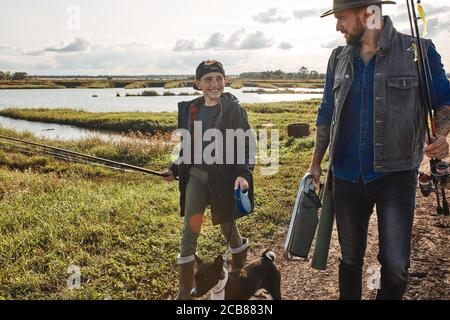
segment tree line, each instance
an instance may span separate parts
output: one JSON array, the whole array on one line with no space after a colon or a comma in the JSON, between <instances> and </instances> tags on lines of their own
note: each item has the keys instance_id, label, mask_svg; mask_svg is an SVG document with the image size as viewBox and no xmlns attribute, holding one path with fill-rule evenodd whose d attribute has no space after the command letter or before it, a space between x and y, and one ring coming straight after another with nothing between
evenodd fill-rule
<instances>
[{"instance_id":1,"label":"tree line","mask_svg":"<svg viewBox=\"0 0 450 320\"><path fill-rule=\"evenodd\" d=\"M15 72L13 73L9 71L1 71L0 69L0 80L23 80L27 78L28 74L25 72Z\"/></svg>"},{"instance_id":2,"label":"tree line","mask_svg":"<svg viewBox=\"0 0 450 320\"><path fill-rule=\"evenodd\" d=\"M326 74L318 72L314 70L310 70L306 67L302 66L297 73L286 73L280 70L273 71L255 72L249 72L240 74L239 78L244 79L272 80L321 80L326 78Z\"/></svg>"}]
</instances>

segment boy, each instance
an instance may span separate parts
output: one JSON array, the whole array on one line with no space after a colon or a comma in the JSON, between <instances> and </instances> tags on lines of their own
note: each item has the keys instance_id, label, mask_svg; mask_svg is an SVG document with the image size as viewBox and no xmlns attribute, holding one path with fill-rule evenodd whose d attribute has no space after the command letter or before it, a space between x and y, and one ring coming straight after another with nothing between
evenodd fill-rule
<instances>
[{"instance_id":1,"label":"boy","mask_svg":"<svg viewBox=\"0 0 450 320\"><path fill-rule=\"evenodd\" d=\"M174 163L166 173L168 182L179 176L180 202L181 216L185 215L181 246L181 251L178 258L180 269L179 291L176 299L181 300L192 299L190 294L194 280L194 268L197 239L200 234L203 217L206 206L210 205L213 225L220 224L222 232L228 242L232 258L231 270L238 270L245 265L249 240L241 237L234 220L240 216L235 210L235 191L239 189L243 191L248 191L252 212L253 208L253 182L252 173L255 160L255 143L252 135L247 135L249 142L237 147L236 136L228 137L226 131L231 129L235 130L240 129L248 133L250 128L245 110L240 105L239 101L231 93L224 93L226 81L224 68L220 62L213 60L203 61L197 68L194 89L203 91L203 96L192 101L179 103L178 124L179 129L189 130L191 143L186 138L182 140L183 147L180 153L180 158L186 153L194 155L203 155L210 142L202 141L196 144L193 140L204 136L205 132L212 128L221 134L223 142L213 157L215 160L220 153L222 161L216 161L212 164L201 157L200 162L196 156L190 157L192 161L183 161L179 164ZM234 151L232 164L228 162L226 155L231 144ZM244 163L237 160L239 154L243 155ZM201 123L200 133L198 128ZM217 142L217 136L213 143Z\"/></svg>"}]
</instances>

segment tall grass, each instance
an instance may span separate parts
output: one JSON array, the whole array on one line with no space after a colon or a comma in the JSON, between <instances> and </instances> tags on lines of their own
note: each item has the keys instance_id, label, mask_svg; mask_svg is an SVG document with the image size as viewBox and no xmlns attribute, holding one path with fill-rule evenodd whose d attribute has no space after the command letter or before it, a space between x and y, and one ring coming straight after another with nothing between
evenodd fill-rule
<instances>
[{"instance_id":1,"label":"tall grass","mask_svg":"<svg viewBox=\"0 0 450 320\"><path fill-rule=\"evenodd\" d=\"M157 113L135 112L99 113L86 112L69 109L1 109L0 115L16 119L73 125L86 128L124 132L133 131L138 131L147 133L170 132L176 128L176 114L167 112Z\"/></svg>"},{"instance_id":2,"label":"tall grass","mask_svg":"<svg viewBox=\"0 0 450 320\"><path fill-rule=\"evenodd\" d=\"M176 183L168 183L159 178L131 173L121 173L102 168L71 164L45 158L0 152L0 267L0 298L13 299L167 299L175 295L177 283L176 257L179 251L182 223L178 213L178 188ZM313 146L312 138L288 139L282 134L280 146L280 167L277 175L261 176L261 163L255 169L256 212L238 221L241 233L251 239L253 249L260 250L259 244L287 225L291 212L299 179L307 169ZM41 140L28 133L19 134L9 130L0 129L0 134L15 136L125 162L161 169L170 165L169 147L162 143L157 146L146 143L106 143L97 139L66 142ZM251 125L256 128L271 121L277 128L284 128L291 121L307 121L315 116L315 107L304 107L309 113L296 112L303 107L294 104L274 104L277 113L267 111L270 105L248 106ZM218 227L213 227L207 215L199 240L198 253L206 259L211 259L219 253L225 253L226 244ZM67 267L77 265L81 271L81 290L69 290L67 286ZM124 117L129 119L150 116L132 112ZM167 142L168 135L153 138ZM80 113L72 111L70 115L80 117ZM114 119L117 115L103 115ZM94 116L90 113L85 119Z\"/></svg>"},{"instance_id":3,"label":"tall grass","mask_svg":"<svg viewBox=\"0 0 450 320\"><path fill-rule=\"evenodd\" d=\"M177 114L173 112L165 112L159 113L141 112L96 113L66 109L4 109L0 111L0 115L12 118L53 123L68 124L87 128L123 132L136 131L153 134L158 132L167 133L171 132L177 128ZM263 103L253 104L243 104L243 107L248 111L249 118L255 126L257 128L266 123L277 123L276 128L280 130L283 136L288 125L292 123L304 122L309 123L314 121L317 111L319 100L315 100L296 102Z\"/></svg>"}]
</instances>

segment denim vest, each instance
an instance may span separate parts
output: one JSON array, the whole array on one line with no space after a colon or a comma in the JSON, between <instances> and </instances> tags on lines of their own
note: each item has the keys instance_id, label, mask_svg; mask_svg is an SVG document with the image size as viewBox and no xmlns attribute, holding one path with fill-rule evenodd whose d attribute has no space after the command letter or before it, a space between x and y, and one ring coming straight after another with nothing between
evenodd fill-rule
<instances>
[{"instance_id":1,"label":"denim vest","mask_svg":"<svg viewBox=\"0 0 450 320\"><path fill-rule=\"evenodd\" d=\"M423 149L425 137L424 113L419 100L419 81L414 52L410 49L412 44L410 36L397 32L390 18L386 16L383 32L378 43L380 48L376 55L376 60L374 80L374 162L375 172L393 172L410 170L418 167L423 159ZM341 121L341 112L354 78L353 65L354 50L360 50L356 47L348 44L336 58L334 67L334 84L333 91L335 106L330 131L330 164L334 155L337 135ZM425 56L432 41L424 39L422 43Z\"/></svg>"}]
</instances>

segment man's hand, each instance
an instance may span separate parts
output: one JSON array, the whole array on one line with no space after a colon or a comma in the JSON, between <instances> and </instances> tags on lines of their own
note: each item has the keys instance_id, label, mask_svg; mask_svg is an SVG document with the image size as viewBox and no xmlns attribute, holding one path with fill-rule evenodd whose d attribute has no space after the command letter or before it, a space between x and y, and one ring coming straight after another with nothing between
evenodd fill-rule
<instances>
[{"instance_id":1,"label":"man's hand","mask_svg":"<svg viewBox=\"0 0 450 320\"><path fill-rule=\"evenodd\" d=\"M247 180L245 178L241 177L237 177L234 188L235 191L238 190L239 187L241 191L245 191L249 189L249 184Z\"/></svg>"},{"instance_id":2,"label":"man's hand","mask_svg":"<svg viewBox=\"0 0 450 320\"><path fill-rule=\"evenodd\" d=\"M435 138L432 138L432 143L427 145L424 149L424 154L430 158L434 158L442 160L443 159L447 158L449 154L449 145L447 141L446 137L439 135Z\"/></svg>"},{"instance_id":3,"label":"man's hand","mask_svg":"<svg viewBox=\"0 0 450 320\"><path fill-rule=\"evenodd\" d=\"M307 172L311 173L313 177L314 182L317 184L321 183L320 182L320 178L322 174L322 170L320 165L315 164L311 164L310 167Z\"/></svg>"},{"instance_id":4,"label":"man's hand","mask_svg":"<svg viewBox=\"0 0 450 320\"><path fill-rule=\"evenodd\" d=\"M318 125L317 128L316 138L313 155L310 166L308 170L312 175L315 183L318 184L320 183L320 178L322 174L321 166L320 165L324 156L329 145L330 137L330 125Z\"/></svg>"},{"instance_id":5,"label":"man's hand","mask_svg":"<svg viewBox=\"0 0 450 320\"><path fill-rule=\"evenodd\" d=\"M163 172L164 178L165 180L171 182L169 181L174 181L175 178L173 172L170 170L166 170L168 171Z\"/></svg>"}]
</instances>

